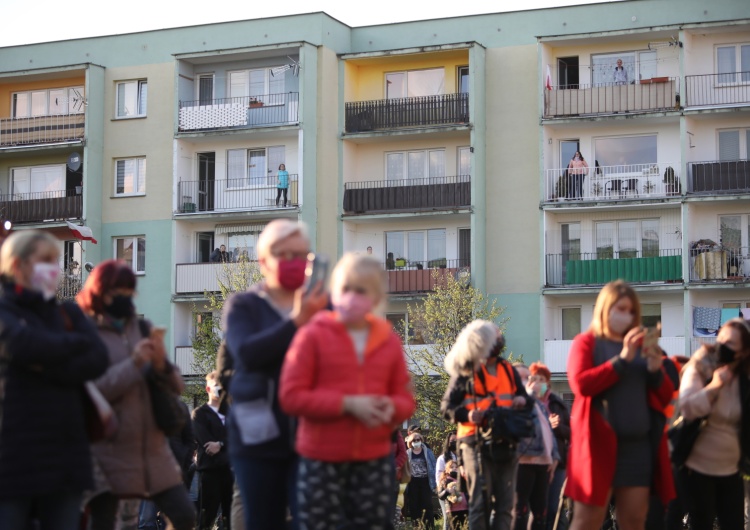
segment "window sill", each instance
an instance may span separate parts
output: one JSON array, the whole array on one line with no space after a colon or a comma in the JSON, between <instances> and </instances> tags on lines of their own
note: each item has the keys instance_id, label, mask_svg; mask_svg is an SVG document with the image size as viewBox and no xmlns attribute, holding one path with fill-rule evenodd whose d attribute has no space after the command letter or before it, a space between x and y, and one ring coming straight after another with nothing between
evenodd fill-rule
<instances>
[{"instance_id":1,"label":"window sill","mask_svg":"<svg viewBox=\"0 0 750 530\"><path fill-rule=\"evenodd\" d=\"M121 199L128 198L141 197L145 197L147 193L138 193L136 194L118 194L110 196L110 199Z\"/></svg>"},{"instance_id":2,"label":"window sill","mask_svg":"<svg viewBox=\"0 0 750 530\"><path fill-rule=\"evenodd\" d=\"M139 115L137 116L127 116L117 117L117 116L111 119L111 121L115 122L116 121L123 121L132 120L143 119L147 118L147 115Z\"/></svg>"}]
</instances>

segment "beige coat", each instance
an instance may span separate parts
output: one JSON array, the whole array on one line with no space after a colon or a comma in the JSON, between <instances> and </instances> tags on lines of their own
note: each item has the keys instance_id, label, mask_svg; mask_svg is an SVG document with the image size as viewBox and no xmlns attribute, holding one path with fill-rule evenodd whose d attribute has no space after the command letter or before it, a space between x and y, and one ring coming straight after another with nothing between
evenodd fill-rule
<instances>
[{"instance_id":1,"label":"beige coat","mask_svg":"<svg viewBox=\"0 0 750 530\"><path fill-rule=\"evenodd\" d=\"M97 462L104 474L113 494L125 497L148 497L180 484L182 480L181 471L171 451L166 437L156 424L152 409L148 387L144 376L132 360L131 355L136 343L142 338L137 319L132 319L122 334L100 322L98 327L100 335L108 350L110 365L105 374L96 381L96 385L113 407L119 422L119 429L113 438L92 445L92 451ZM172 367L171 383L175 391L181 391L183 386L181 375L176 367Z\"/></svg>"}]
</instances>

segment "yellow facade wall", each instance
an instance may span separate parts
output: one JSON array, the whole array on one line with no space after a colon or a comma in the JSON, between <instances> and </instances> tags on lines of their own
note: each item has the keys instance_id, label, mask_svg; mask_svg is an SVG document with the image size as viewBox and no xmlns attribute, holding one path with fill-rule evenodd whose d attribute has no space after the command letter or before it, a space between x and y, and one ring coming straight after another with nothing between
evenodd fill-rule
<instances>
[{"instance_id":1,"label":"yellow facade wall","mask_svg":"<svg viewBox=\"0 0 750 530\"><path fill-rule=\"evenodd\" d=\"M85 86L85 75L83 75L60 79L53 79L39 80L5 84L0 84L0 117L11 117L11 105L13 93L44 89L64 88L81 86Z\"/></svg>"},{"instance_id":2,"label":"yellow facade wall","mask_svg":"<svg viewBox=\"0 0 750 530\"><path fill-rule=\"evenodd\" d=\"M435 52L407 55L358 59L347 61L346 76L346 101L356 101L377 100L385 98L385 73L436 68L442 67L445 69L445 93L458 93L458 82L457 69L461 66L467 66L469 62L468 50L454 50L446 52Z\"/></svg>"}]
</instances>

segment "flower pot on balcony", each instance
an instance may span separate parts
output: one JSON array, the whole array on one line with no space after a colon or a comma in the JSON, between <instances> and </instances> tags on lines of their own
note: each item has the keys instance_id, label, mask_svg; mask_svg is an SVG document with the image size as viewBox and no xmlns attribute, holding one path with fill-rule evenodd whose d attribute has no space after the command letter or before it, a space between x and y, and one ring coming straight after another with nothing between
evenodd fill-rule
<instances>
[{"instance_id":1,"label":"flower pot on balcony","mask_svg":"<svg viewBox=\"0 0 750 530\"><path fill-rule=\"evenodd\" d=\"M259 108L264 106L264 103L260 101L251 101L249 104L249 108Z\"/></svg>"}]
</instances>

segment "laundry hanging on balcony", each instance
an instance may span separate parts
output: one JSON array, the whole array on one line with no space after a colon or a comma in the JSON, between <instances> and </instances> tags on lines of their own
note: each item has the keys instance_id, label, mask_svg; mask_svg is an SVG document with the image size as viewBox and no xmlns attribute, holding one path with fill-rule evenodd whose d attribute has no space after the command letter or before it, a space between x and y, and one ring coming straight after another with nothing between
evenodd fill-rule
<instances>
[{"instance_id":1,"label":"laundry hanging on balcony","mask_svg":"<svg viewBox=\"0 0 750 530\"><path fill-rule=\"evenodd\" d=\"M76 225L66 221L68 227L71 231L76 239L90 241L95 244L99 243L94 239L92 230L88 226Z\"/></svg>"}]
</instances>

